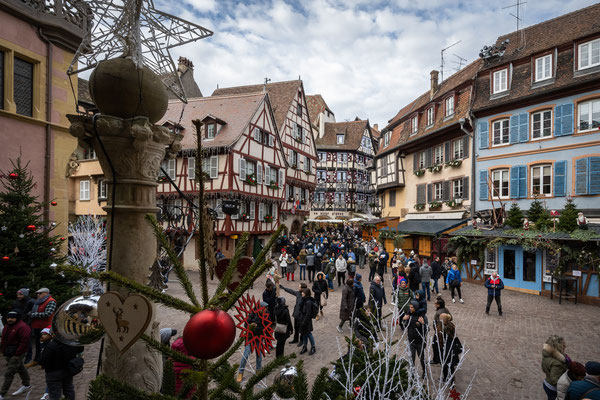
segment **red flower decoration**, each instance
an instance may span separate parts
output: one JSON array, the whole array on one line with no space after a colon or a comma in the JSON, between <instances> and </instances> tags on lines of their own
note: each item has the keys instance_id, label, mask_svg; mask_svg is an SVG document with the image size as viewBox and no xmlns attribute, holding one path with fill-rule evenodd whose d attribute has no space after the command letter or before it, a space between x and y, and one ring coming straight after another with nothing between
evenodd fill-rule
<instances>
[{"instance_id":1,"label":"red flower decoration","mask_svg":"<svg viewBox=\"0 0 600 400\"><path fill-rule=\"evenodd\" d=\"M241 332L240 337L245 339L245 345L251 345L251 351L258 353L260 351L264 357L273 347L273 335L274 331L271 322L268 317L268 313L265 307L260 306L260 301L256 300L254 296L247 295L242 296L235 307L238 312L235 317L238 321L237 326ZM249 326L248 319L252 313L257 314L261 321L264 328L261 335L255 335Z\"/></svg>"},{"instance_id":2,"label":"red flower decoration","mask_svg":"<svg viewBox=\"0 0 600 400\"><path fill-rule=\"evenodd\" d=\"M461 394L453 388L452 388L449 393L452 400L460 400L461 398Z\"/></svg>"}]
</instances>

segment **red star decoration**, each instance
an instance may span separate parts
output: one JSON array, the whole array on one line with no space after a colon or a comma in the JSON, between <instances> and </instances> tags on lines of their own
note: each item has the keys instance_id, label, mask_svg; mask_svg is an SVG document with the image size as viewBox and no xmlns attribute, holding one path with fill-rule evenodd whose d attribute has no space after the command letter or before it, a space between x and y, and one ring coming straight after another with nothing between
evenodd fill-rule
<instances>
[{"instance_id":1,"label":"red star decoration","mask_svg":"<svg viewBox=\"0 0 600 400\"><path fill-rule=\"evenodd\" d=\"M452 400L460 400L461 398L461 394L453 388L452 388L449 393Z\"/></svg>"},{"instance_id":2,"label":"red star decoration","mask_svg":"<svg viewBox=\"0 0 600 400\"><path fill-rule=\"evenodd\" d=\"M272 342L274 341L273 335L274 331L271 322L268 317L268 313L265 307L260 306L260 302L253 297L247 294L239 299L238 303L235 307L238 312L235 317L238 321L237 326L241 332L240 337L245 338L245 345L251 345L251 351L257 352L261 352L263 356L270 352L270 349L274 347ZM253 331L249 328L248 319L252 313L257 314L261 321L264 327L262 335L255 335Z\"/></svg>"}]
</instances>

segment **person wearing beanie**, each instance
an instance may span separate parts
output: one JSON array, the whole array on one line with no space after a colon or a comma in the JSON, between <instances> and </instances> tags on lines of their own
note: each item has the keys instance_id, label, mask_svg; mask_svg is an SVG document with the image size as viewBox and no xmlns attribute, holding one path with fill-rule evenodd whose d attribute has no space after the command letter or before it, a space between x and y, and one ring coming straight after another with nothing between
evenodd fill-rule
<instances>
[{"instance_id":1,"label":"person wearing beanie","mask_svg":"<svg viewBox=\"0 0 600 400\"><path fill-rule=\"evenodd\" d=\"M426 337L426 323L424 317L418 315L416 310L419 306L419 302L414 300L410 302L408 313L402 318L402 322L406 331L413 365L414 366L416 356L418 353L423 375L425 374L424 345L424 340Z\"/></svg>"},{"instance_id":2,"label":"person wearing beanie","mask_svg":"<svg viewBox=\"0 0 600 400\"><path fill-rule=\"evenodd\" d=\"M551 335L543 345L541 366L545 376L543 383L543 388L547 395L548 400L554 400L557 395L557 389L556 387L558 380L567 369L567 358L565 354L566 343L564 339L556 335Z\"/></svg>"},{"instance_id":3,"label":"person wearing beanie","mask_svg":"<svg viewBox=\"0 0 600 400\"><path fill-rule=\"evenodd\" d=\"M586 399L593 400L600 400L600 362L590 361L585 364L586 375L583 380L573 381L569 387L565 399L568 400L582 400Z\"/></svg>"},{"instance_id":4,"label":"person wearing beanie","mask_svg":"<svg viewBox=\"0 0 600 400\"><path fill-rule=\"evenodd\" d=\"M257 313L253 312L248 316L247 324L249 328L256 337L262 335L265 328L263 320L259 317ZM245 347L242 359L238 370L238 374L236 380L239 383L241 383L243 379L244 370L252 348L249 342ZM262 352L258 351L256 354L256 373L258 373L262 366ZM267 310L268 304L262 300L259 305Z\"/></svg>"},{"instance_id":5,"label":"person wearing beanie","mask_svg":"<svg viewBox=\"0 0 600 400\"><path fill-rule=\"evenodd\" d=\"M354 312L355 302L354 291L353 289L354 283L353 279L348 279L342 290L342 296L339 315L340 319L340 323L337 327L338 332L343 333L343 326L346 321L351 321L352 316Z\"/></svg>"},{"instance_id":6,"label":"person wearing beanie","mask_svg":"<svg viewBox=\"0 0 600 400\"><path fill-rule=\"evenodd\" d=\"M396 292L396 306L398 309L400 314L399 318L401 319L408 313L410 304L413 299L414 301L414 293L410 289L407 282L405 278L400 278L398 284L398 288Z\"/></svg>"},{"instance_id":7,"label":"person wearing beanie","mask_svg":"<svg viewBox=\"0 0 600 400\"><path fill-rule=\"evenodd\" d=\"M586 370L584 365L578 362L573 361L569 365L567 370L559 379L556 386L557 388L557 400L564 400L566 396L569 387L573 381L579 381L584 379L586 375Z\"/></svg>"},{"instance_id":8,"label":"person wearing beanie","mask_svg":"<svg viewBox=\"0 0 600 400\"><path fill-rule=\"evenodd\" d=\"M306 283L300 283L298 287L298 291L288 288L280 284L279 288L292 295L295 296L296 300L293 313L294 323L294 335L293 340L288 344L293 344L298 343L298 347L302 346L301 345L300 331L299 326L300 322L301 306L302 297L301 290L307 288Z\"/></svg>"},{"instance_id":9,"label":"person wearing beanie","mask_svg":"<svg viewBox=\"0 0 600 400\"><path fill-rule=\"evenodd\" d=\"M165 345L170 346L170 342L171 338L177 335L177 329L167 328L161 328L159 332L161 343Z\"/></svg>"},{"instance_id":10,"label":"person wearing beanie","mask_svg":"<svg viewBox=\"0 0 600 400\"><path fill-rule=\"evenodd\" d=\"M16 293L16 299L12 305L11 311L15 311L19 313L22 321L31 326L31 320L29 315L34 305L34 300L29 297L29 292L30 292L28 288L20 288ZM28 347L27 353L24 360L24 363L27 364L31 361L32 357L32 344L30 340Z\"/></svg>"},{"instance_id":11,"label":"person wearing beanie","mask_svg":"<svg viewBox=\"0 0 600 400\"><path fill-rule=\"evenodd\" d=\"M504 284L498 275L496 271L493 271L491 276L487 278L485 282L485 286L488 290L487 302L486 309L486 315L489 315L489 313L492 301L495 300L497 305L499 316L502 316L501 291L504 287Z\"/></svg>"},{"instance_id":12,"label":"person wearing beanie","mask_svg":"<svg viewBox=\"0 0 600 400\"><path fill-rule=\"evenodd\" d=\"M30 377L27 370L24 365L24 358L26 355L31 334L31 329L26 323L21 320L18 312L14 311L9 311L6 317L7 324L2 331L0 347L0 351L5 357L7 362L3 385L0 390L0 400L4 399L12 384L15 375L18 373L22 382L22 386L16 391L12 393L14 397L31 389L30 382Z\"/></svg>"}]
</instances>

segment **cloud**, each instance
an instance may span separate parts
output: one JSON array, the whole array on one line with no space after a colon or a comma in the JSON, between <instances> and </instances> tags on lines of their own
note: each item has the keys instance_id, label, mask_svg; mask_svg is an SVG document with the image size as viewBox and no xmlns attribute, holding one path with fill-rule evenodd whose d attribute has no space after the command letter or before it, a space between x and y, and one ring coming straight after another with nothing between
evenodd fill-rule
<instances>
[{"instance_id":1,"label":"cloud","mask_svg":"<svg viewBox=\"0 0 600 400\"><path fill-rule=\"evenodd\" d=\"M483 1L468 0L464 1L432 0L425 1L401 0L390 2L365 0L245 1L185 0L181 2L156 0L156 8L190 20L214 31L213 37L171 50L173 57L186 56L195 64L195 77L204 95L210 95L215 88L260 83L267 77L274 81L296 79L301 75L307 94L320 93L334 112L338 121L360 117L383 126L406 104L429 89L429 71L440 68L440 49L461 41L445 53L445 79L454 72L458 55L471 62L475 60L482 46L494 43L498 36L513 31L517 21L499 4ZM593 4L592 0L546 0L542 2L529 2L523 6L520 14L526 26Z\"/></svg>"}]
</instances>

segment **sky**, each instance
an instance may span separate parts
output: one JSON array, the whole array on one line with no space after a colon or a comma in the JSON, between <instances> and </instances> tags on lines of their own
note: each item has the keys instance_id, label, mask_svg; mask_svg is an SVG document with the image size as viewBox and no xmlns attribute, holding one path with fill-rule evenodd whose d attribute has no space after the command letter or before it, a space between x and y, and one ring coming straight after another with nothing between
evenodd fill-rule
<instances>
[{"instance_id":1,"label":"sky","mask_svg":"<svg viewBox=\"0 0 600 400\"><path fill-rule=\"evenodd\" d=\"M155 8L201 25L215 33L212 37L172 49L171 53L174 59L184 56L193 61L195 78L204 96L210 96L215 88L263 83L266 77L275 82L302 78L306 94L321 94L339 122L356 118L368 119L382 130L401 108L429 89L431 70L440 70L442 48L458 43L445 51L444 79L448 77L459 67L459 56L464 60L462 66L476 60L482 46L495 43L497 37L516 30L516 7L504 9L518 0L491 1L487 0L403 0L389 1L367 0L240 1L226 0L155 0ZM529 26L593 4L590 0L528 0L520 8L521 26Z\"/></svg>"}]
</instances>

